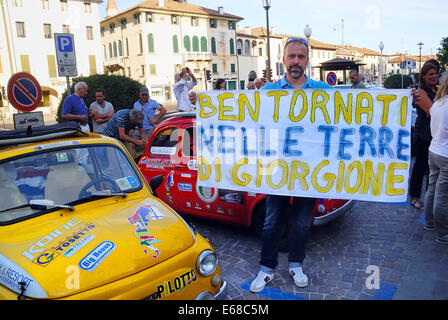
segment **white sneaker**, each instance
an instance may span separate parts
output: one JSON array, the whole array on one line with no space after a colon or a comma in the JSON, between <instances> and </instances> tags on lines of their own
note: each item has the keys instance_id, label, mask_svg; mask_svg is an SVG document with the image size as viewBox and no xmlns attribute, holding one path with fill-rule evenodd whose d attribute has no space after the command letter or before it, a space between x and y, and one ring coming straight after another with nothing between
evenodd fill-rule
<instances>
[{"instance_id":1,"label":"white sneaker","mask_svg":"<svg viewBox=\"0 0 448 320\"><path fill-rule=\"evenodd\" d=\"M274 279L274 274L269 274L262 271L259 271L258 275L257 276L252 282L250 286L250 291L254 292L258 292L262 291L265 287L265 285Z\"/></svg>"},{"instance_id":2,"label":"white sneaker","mask_svg":"<svg viewBox=\"0 0 448 320\"><path fill-rule=\"evenodd\" d=\"M302 267L296 267L294 268L289 268L289 272L292 277L293 277L294 283L296 286L300 287L304 287L308 286L308 278L303 272Z\"/></svg>"}]
</instances>

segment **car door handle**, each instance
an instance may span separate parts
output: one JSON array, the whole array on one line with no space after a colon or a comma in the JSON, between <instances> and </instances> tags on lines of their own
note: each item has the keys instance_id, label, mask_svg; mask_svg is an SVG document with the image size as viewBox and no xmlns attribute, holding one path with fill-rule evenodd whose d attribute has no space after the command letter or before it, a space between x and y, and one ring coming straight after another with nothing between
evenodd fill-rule
<instances>
[{"instance_id":1,"label":"car door handle","mask_svg":"<svg viewBox=\"0 0 448 320\"><path fill-rule=\"evenodd\" d=\"M188 166L184 165L175 165L176 168L185 168Z\"/></svg>"}]
</instances>

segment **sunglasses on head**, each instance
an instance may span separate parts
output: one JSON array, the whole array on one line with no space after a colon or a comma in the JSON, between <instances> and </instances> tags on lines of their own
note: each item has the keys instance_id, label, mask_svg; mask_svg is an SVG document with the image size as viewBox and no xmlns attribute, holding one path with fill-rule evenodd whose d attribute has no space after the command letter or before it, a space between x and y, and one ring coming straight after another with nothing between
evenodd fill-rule
<instances>
[{"instance_id":1,"label":"sunglasses on head","mask_svg":"<svg viewBox=\"0 0 448 320\"><path fill-rule=\"evenodd\" d=\"M293 37L289 37L291 38L288 38L286 44L288 44L292 42L299 42L303 44L308 47L308 45L309 45L307 40L302 38Z\"/></svg>"}]
</instances>

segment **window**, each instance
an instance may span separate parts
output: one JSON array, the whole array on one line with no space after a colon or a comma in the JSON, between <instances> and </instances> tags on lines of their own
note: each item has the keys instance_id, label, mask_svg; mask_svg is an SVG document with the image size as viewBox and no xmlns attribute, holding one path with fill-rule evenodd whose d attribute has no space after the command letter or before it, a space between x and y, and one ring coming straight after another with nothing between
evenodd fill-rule
<instances>
[{"instance_id":1,"label":"window","mask_svg":"<svg viewBox=\"0 0 448 320\"><path fill-rule=\"evenodd\" d=\"M93 27L91 26L86 26L86 36L87 40L93 40Z\"/></svg>"},{"instance_id":2,"label":"window","mask_svg":"<svg viewBox=\"0 0 448 320\"><path fill-rule=\"evenodd\" d=\"M63 34L64 33L70 33L70 26L68 25L62 25Z\"/></svg>"},{"instance_id":3,"label":"window","mask_svg":"<svg viewBox=\"0 0 448 320\"><path fill-rule=\"evenodd\" d=\"M109 31L110 33L114 33L115 25L116 24L112 23L109 25Z\"/></svg>"},{"instance_id":4,"label":"window","mask_svg":"<svg viewBox=\"0 0 448 320\"><path fill-rule=\"evenodd\" d=\"M22 38L24 38L26 36L25 31L24 22L16 22L17 37Z\"/></svg>"},{"instance_id":5,"label":"window","mask_svg":"<svg viewBox=\"0 0 448 320\"><path fill-rule=\"evenodd\" d=\"M43 24L44 30L44 36L47 40L48 39L52 38L52 35L51 24Z\"/></svg>"},{"instance_id":6,"label":"window","mask_svg":"<svg viewBox=\"0 0 448 320\"><path fill-rule=\"evenodd\" d=\"M68 11L68 1L66 0L60 0L61 7L61 11Z\"/></svg>"},{"instance_id":7,"label":"window","mask_svg":"<svg viewBox=\"0 0 448 320\"><path fill-rule=\"evenodd\" d=\"M231 64L231 72L234 73L236 72L235 64Z\"/></svg>"},{"instance_id":8,"label":"window","mask_svg":"<svg viewBox=\"0 0 448 320\"><path fill-rule=\"evenodd\" d=\"M236 81L228 81L228 90L235 90L236 88Z\"/></svg>"},{"instance_id":9,"label":"window","mask_svg":"<svg viewBox=\"0 0 448 320\"><path fill-rule=\"evenodd\" d=\"M245 41L244 44L244 55L250 55L250 45L249 41Z\"/></svg>"},{"instance_id":10,"label":"window","mask_svg":"<svg viewBox=\"0 0 448 320\"><path fill-rule=\"evenodd\" d=\"M236 23L233 21L229 21L228 24L228 29L231 30L235 30L236 28Z\"/></svg>"},{"instance_id":11,"label":"window","mask_svg":"<svg viewBox=\"0 0 448 320\"><path fill-rule=\"evenodd\" d=\"M263 56L263 49L261 46L259 49L259 56Z\"/></svg>"},{"instance_id":12,"label":"window","mask_svg":"<svg viewBox=\"0 0 448 320\"><path fill-rule=\"evenodd\" d=\"M191 26L199 26L199 18L197 17L191 17Z\"/></svg>"},{"instance_id":13,"label":"window","mask_svg":"<svg viewBox=\"0 0 448 320\"><path fill-rule=\"evenodd\" d=\"M186 50L186 51L190 52L191 50L190 37L188 36L184 36L184 47Z\"/></svg>"},{"instance_id":14,"label":"window","mask_svg":"<svg viewBox=\"0 0 448 320\"><path fill-rule=\"evenodd\" d=\"M129 56L129 42L127 37L126 40L126 56Z\"/></svg>"},{"instance_id":15,"label":"window","mask_svg":"<svg viewBox=\"0 0 448 320\"><path fill-rule=\"evenodd\" d=\"M49 78L55 78L57 77L56 60L55 55L47 55L47 60L48 68Z\"/></svg>"},{"instance_id":16,"label":"window","mask_svg":"<svg viewBox=\"0 0 448 320\"><path fill-rule=\"evenodd\" d=\"M146 12L145 14L145 18L146 22L153 22L153 14L149 12Z\"/></svg>"},{"instance_id":17,"label":"window","mask_svg":"<svg viewBox=\"0 0 448 320\"><path fill-rule=\"evenodd\" d=\"M179 52L178 43L178 39L177 35L173 35L173 51L174 53L178 53Z\"/></svg>"},{"instance_id":18,"label":"window","mask_svg":"<svg viewBox=\"0 0 448 320\"><path fill-rule=\"evenodd\" d=\"M201 51L203 52L207 52L207 41L206 37L201 37Z\"/></svg>"},{"instance_id":19,"label":"window","mask_svg":"<svg viewBox=\"0 0 448 320\"><path fill-rule=\"evenodd\" d=\"M212 54L216 54L216 41L214 37L212 37L211 40L211 50Z\"/></svg>"},{"instance_id":20,"label":"window","mask_svg":"<svg viewBox=\"0 0 448 320\"><path fill-rule=\"evenodd\" d=\"M153 53L154 53L154 40L153 35L151 32L150 35L149 33L147 37L148 45L148 52Z\"/></svg>"},{"instance_id":21,"label":"window","mask_svg":"<svg viewBox=\"0 0 448 320\"><path fill-rule=\"evenodd\" d=\"M158 74L156 72L156 66L155 64L151 64L149 65L150 69L150 75L154 75Z\"/></svg>"},{"instance_id":22,"label":"window","mask_svg":"<svg viewBox=\"0 0 448 320\"><path fill-rule=\"evenodd\" d=\"M96 59L95 55L90 55L88 56L89 58L89 66L90 74L92 75L97 73L96 60Z\"/></svg>"},{"instance_id":23,"label":"window","mask_svg":"<svg viewBox=\"0 0 448 320\"><path fill-rule=\"evenodd\" d=\"M118 52L120 57L124 56L123 55L122 41L120 39L118 42Z\"/></svg>"},{"instance_id":24,"label":"window","mask_svg":"<svg viewBox=\"0 0 448 320\"><path fill-rule=\"evenodd\" d=\"M30 73L31 72L30 68L30 64L29 57L28 55L20 55L20 58L22 70L20 70L26 72Z\"/></svg>"},{"instance_id":25,"label":"window","mask_svg":"<svg viewBox=\"0 0 448 320\"><path fill-rule=\"evenodd\" d=\"M101 37L104 37L104 33L105 31L104 27L101 27L100 31L101 35Z\"/></svg>"},{"instance_id":26,"label":"window","mask_svg":"<svg viewBox=\"0 0 448 320\"><path fill-rule=\"evenodd\" d=\"M126 29L127 25L127 20L124 18L120 20L120 25L122 30Z\"/></svg>"},{"instance_id":27,"label":"window","mask_svg":"<svg viewBox=\"0 0 448 320\"><path fill-rule=\"evenodd\" d=\"M154 138L150 148L150 153L153 155L158 154L156 155L161 155L169 157L171 155L175 155L176 151L176 147L178 143L178 135L179 135L177 127L169 127L159 132Z\"/></svg>"},{"instance_id":28,"label":"window","mask_svg":"<svg viewBox=\"0 0 448 320\"><path fill-rule=\"evenodd\" d=\"M215 19L210 19L210 28L217 28L217 20Z\"/></svg>"},{"instance_id":29,"label":"window","mask_svg":"<svg viewBox=\"0 0 448 320\"><path fill-rule=\"evenodd\" d=\"M189 127L184 130L182 142L182 152L184 156L189 157L195 157L196 155L195 140L196 142L196 127Z\"/></svg>"},{"instance_id":30,"label":"window","mask_svg":"<svg viewBox=\"0 0 448 320\"><path fill-rule=\"evenodd\" d=\"M179 16L175 15L171 15L171 24L174 25L178 25L179 23Z\"/></svg>"},{"instance_id":31,"label":"window","mask_svg":"<svg viewBox=\"0 0 448 320\"><path fill-rule=\"evenodd\" d=\"M217 68L217 64L212 64L212 71L213 73L217 73L218 72Z\"/></svg>"},{"instance_id":32,"label":"window","mask_svg":"<svg viewBox=\"0 0 448 320\"><path fill-rule=\"evenodd\" d=\"M233 39L230 39L230 54L233 55L235 54L235 50L234 41Z\"/></svg>"},{"instance_id":33,"label":"window","mask_svg":"<svg viewBox=\"0 0 448 320\"><path fill-rule=\"evenodd\" d=\"M49 10L49 0L41 0L42 2L42 9L47 10Z\"/></svg>"},{"instance_id":34,"label":"window","mask_svg":"<svg viewBox=\"0 0 448 320\"><path fill-rule=\"evenodd\" d=\"M139 53L142 54L143 52L143 39L142 34L139 34L138 38L139 48Z\"/></svg>"},{"instance_id":35,"label":"window","mask_svg":"<svg viewBox=\"0 0 448 320\"><path fill-rule=\"evenodd\" d=\"M131 77L131 68L129 67L127 67L127 71L128 77Z\"/></svg>"},{"instance_id":36,"label":"window","mask_svg":"<svg viewBox=\"0 0 448 320\"><path fill-rule=\"evenodd\" d=\"M135 13L133 16L134 21L134 25L136 24L140 24L140 13Z\"/></svg>"},{"instance_id":37,"label":"window","mask_svg":"<svg viewBox=\"0 0 448 320\"><path fill-rule=\"evenodd\" d=\"M145 74L145 65L141 65L140 68L141 77L142 76L146 75Z\"/></svg>"},{"instance_id":38,"label":"window","mask_svg":"<svg viewBox=\"0 0 448 320\"><path fill-rule=\"evenodd\" d=\"M240 82L240 90L245 90L246 89L245 86L245 82L246 81L242 80Z\"/></svg>"},{"instance_id":39,"label":"window","mask_svg":"<svg viewBox=\"0 0 448 320\"><path fill-rule=\"evenodd\" d=\"M91 3L89 2L84 2L84 9L85 13L92 13Z\"/></svg>"},{"instance_id":40,"label":"window","mask_svg":"<svg viewBox=\"0 0 448 320\"><path fill-rule=\"evenodd\" d=\"M114 41L113 46L113 57L117 57L118 53L117 43Z\"/></svg>"},{"instance_id":41,"label":"window","mask_svg":"<svg viewBox=\"0 0 448 320\"><path fill-rule=\"evenodd\" d=\"M195 52L199 52L199 40L197 36L193 36L192 41L193 51Z\"/></svg>"}]
</instances>

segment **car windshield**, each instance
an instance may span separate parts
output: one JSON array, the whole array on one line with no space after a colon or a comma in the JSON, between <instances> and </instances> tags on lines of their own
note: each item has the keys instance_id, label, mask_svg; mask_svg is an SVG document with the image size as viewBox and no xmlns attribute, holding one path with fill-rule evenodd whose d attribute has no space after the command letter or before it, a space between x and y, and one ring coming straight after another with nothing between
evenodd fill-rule
<instances>
[{"instance_id":1,"label":"car windshield","mask_svg":"<svg viewBox=\"0 0 448 320\"><path fill-rule=\"evenodd\" d=\"M142 185L140 178L128 159L120 149L112 146L83 146L76 148L68 149L50 150L46 152L33 153L0 163L0 225L18 219L22 220L40 214L42 210L51 209L46 207L30 205L30 200L48 200L60 205L73 203L77 201L89 201L97 199L96 196L107 196L116 193L122 194L138 190Z\"/></svg>"}]
</instances>

